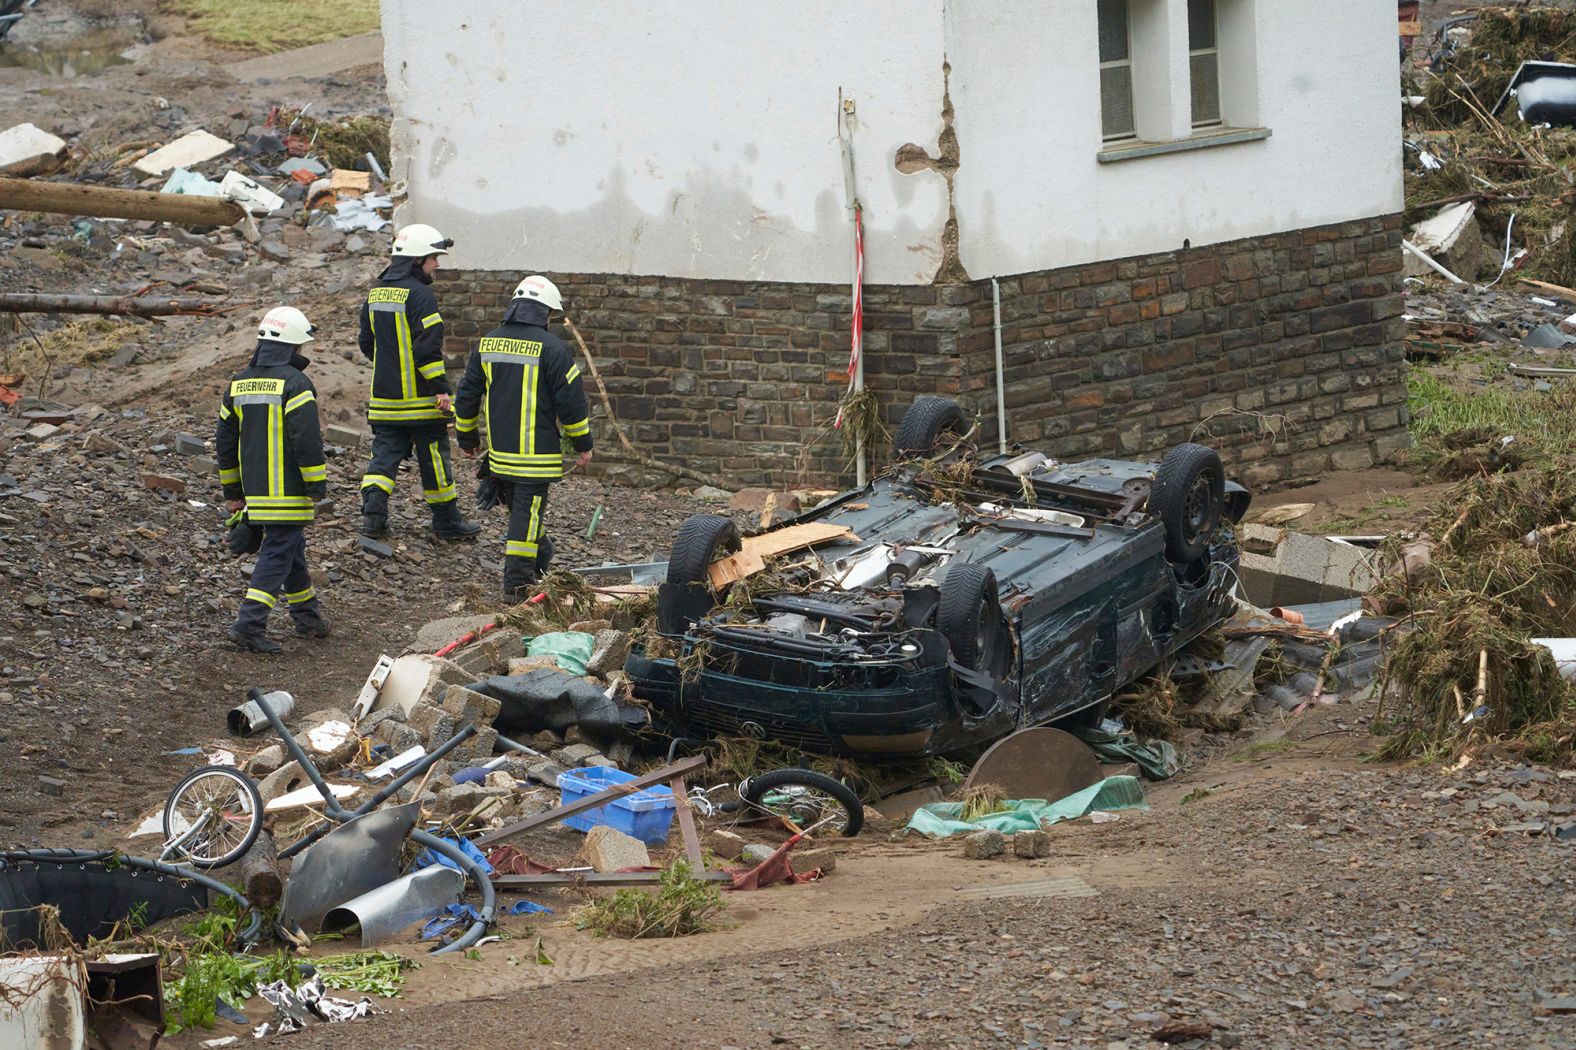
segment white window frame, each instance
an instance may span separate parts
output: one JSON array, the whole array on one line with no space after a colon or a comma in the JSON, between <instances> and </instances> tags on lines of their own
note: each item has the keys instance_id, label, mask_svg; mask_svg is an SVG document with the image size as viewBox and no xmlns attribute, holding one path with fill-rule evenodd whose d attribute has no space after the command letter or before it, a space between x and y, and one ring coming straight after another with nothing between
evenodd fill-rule
<instances>
[{"instance_id":1,"label":"white window frame","mask_svg":"<svg viewBox=\"0 0 1576 1050\"><path fill-rule=\"evenodd\" d=\"M1132 141L1137 138L1137 116L1133 66L1134 62L1134 53L1132 37L1132 19L1131 4L1130 0L1124 7L1123 28L1126 39L1126 58L1107 62L1100 62L1102 111L1101 115L1103 143ZM1107 136L1104 131L1105 115L1103 111L1104 93L1103 89L1104 71L1118 68L1126 68L1128 72L1128 107L1131 118L1131 126L1128 131ZM1097 3L1097 42L1099 32Z\"/></svg>"}]
</instances>

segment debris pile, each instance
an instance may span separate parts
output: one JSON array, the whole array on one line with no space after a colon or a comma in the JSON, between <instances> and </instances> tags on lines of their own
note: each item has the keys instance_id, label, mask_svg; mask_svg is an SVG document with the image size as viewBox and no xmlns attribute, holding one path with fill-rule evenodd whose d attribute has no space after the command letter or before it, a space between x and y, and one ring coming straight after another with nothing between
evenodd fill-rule
<instances>
[{"instance_id":1,"label":"debris pile","mask_svg":"<svg viewBox=\"0 0 1576 1050\"><path fill-rule=\"evenodd\" d=\"M1568 598L1576 569L1576 487L1567 468L1549 467L1475 478L1460 484L1428 530L1437 541L1391 539L1386 555L1395 568L1369 599L1370 605L1405 614L1387 649L1379 728L1392 734L1380 750L1383 756L1452 756L1496 745L1532 761L1567 765L1576 755L1576 695L1548 648L1534 639L1564 639L1576 634L1576 614Z\"/></svg>"}]
</instances>

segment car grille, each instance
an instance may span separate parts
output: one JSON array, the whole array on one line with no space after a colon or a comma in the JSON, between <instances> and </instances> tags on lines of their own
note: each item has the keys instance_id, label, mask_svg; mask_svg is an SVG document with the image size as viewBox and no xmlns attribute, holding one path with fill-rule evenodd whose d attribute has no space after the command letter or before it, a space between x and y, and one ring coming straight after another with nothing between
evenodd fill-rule
<instances>
[{"instance_id":1,"label":"car grille","mask_svg":"<svg viewBox=\"0 0 1576 1050\"><path fill-rule=\"evenodd\" d=\"M829 750L835 746L832 740L817 727L771 715L721 705L704 701L687 705L685 711L687 720L693 727L711 735L748 737L768 739L806 750ZM746 723L760 727L757 731L748 731L743 728Z\"/></svg>"}]
</instances>

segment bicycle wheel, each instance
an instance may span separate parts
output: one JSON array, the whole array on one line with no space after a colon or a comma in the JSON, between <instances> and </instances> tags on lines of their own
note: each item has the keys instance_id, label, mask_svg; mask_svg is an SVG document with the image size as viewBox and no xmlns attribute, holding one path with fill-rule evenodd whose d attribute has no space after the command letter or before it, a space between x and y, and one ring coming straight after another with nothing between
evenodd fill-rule
<instances>
[{"instance_id":1,"label":"bicycle wheel","mask_svg":"<svg viewBox=\"0 0 1576 1050\"><path fill-rule=\"evenodd\" d=\"M249 850L259 835L263 824L263 804L255 784L235 768L224 766L209 766L194 771L182 780L171 793L164 808L163 827L166 843L174 843L176 851L195 867L204 869L222 867L237 860ZM194 835L185 834L198 826L204 829ZM184 840L175 844L179 835Z\"/></svg>"},{"instance_id":2,"label":"bicycle wheel","mask_svg":"<svg viewBox=\"0 0 1576 1050\"><path fill-rule=\"evenodd\" d=\"M823 827L844 836L856 836L864 823L863 805L853 790L835 778L805 769L792 768L773 771L749 778L739 786L740 797L748 807L787 818L802 830L831 817Z\"/></svg>"}]
</instances>

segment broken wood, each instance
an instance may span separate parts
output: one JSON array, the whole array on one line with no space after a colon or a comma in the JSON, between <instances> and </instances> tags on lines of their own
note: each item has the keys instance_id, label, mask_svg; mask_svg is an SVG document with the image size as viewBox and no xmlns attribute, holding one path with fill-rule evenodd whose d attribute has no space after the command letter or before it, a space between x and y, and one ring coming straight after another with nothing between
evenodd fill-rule
<instances>
[{"instance_id":1,"label":"broken wood","mask_svg":"<svg viewBox=\"0 0 1576 1050\"><path fill-rule=\"evenodd\" d=\"M818 522L808 522L744 539L740 552L712 563L709 569L709 578L713 589L719 589L765 568L765 559L836 540L851 540L857 543L859 539L848 527Z\"/></svg>"},{"instance_id":2,"label":"broken wood","mask_svg":"<svg viewBox=\"0 0 1576 1050\"><path fill-rule=\"evenodd\" d=\"M29 211L92 217L158 221L195 226L231 226L243 220L245 213L240 204L213 197L117 189L83 184L42 182L24 179L0 178L0 210Z\"/></svg>"},{"instance_id":3,"label":"broken wood","mask_svg":"<svg viewBox=\"0 0 1576 1050\"><path fill-rule=\"evenodd\" d=\"M277 847L271 831L265 827L240 862L245 896L257 907L266 909L276 906L282 898L284 884L277 853Z\"/></svg>"},{"instance_id":4,"label":"broken wood","mask_svg":"<svg viewBox=\"0 0 1576 1050\"><path fill-rule=\"evenodd\" d=\"M147 317L181 315L218 315L241 305L217 303L211 300L143 297L0 292L0 311L24 313L64 313L138 316Z\"/></svg>"},{"instance_id":5,"label":"broken wood","mask_svg":"<svg viewBox=\"0 0 1576 1050\"><path fill-rule=\"evenodd\" d=\"M1576 290L1555 284L1518 276L1519 283L1538 290L1554 297L1563 299L1570 303L1576 304Z\"/></svg>"},{"instance_id":6,"label":"broken wood","mask_svg":"<svg viewBox=\"0 0 1576 1050\"><path fill-rule=\"evenodd\" d=\"M592 355L573 322L565 314L563 320L582 353L595 383L612 429L629 458L640 465L710 485L716 478L684 467L667 464L638 451L628 439L614 413L610 397Z\"/></svg>"}]
</instances>

